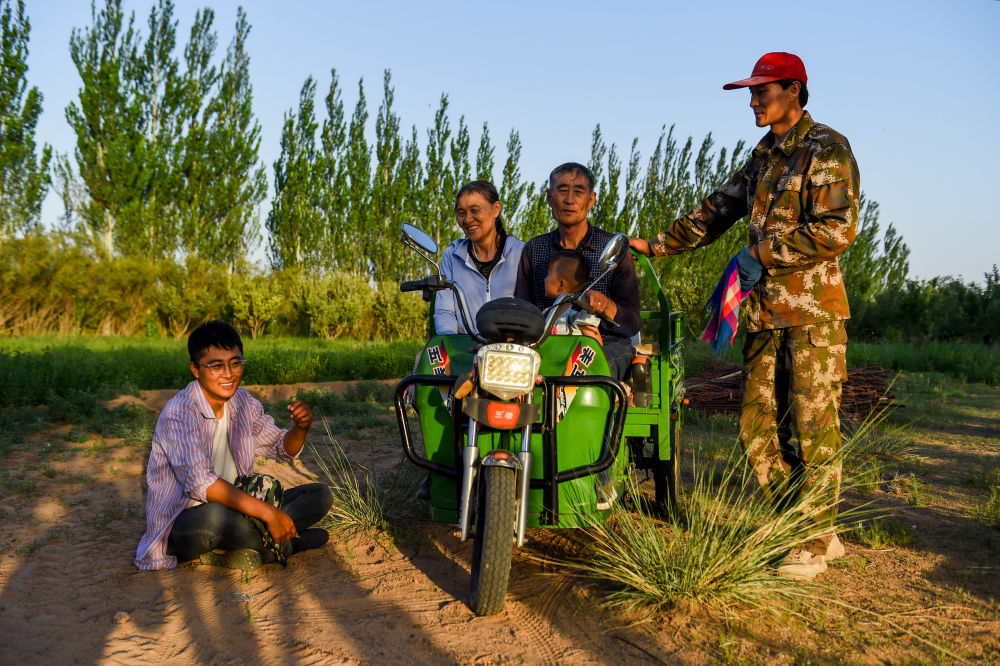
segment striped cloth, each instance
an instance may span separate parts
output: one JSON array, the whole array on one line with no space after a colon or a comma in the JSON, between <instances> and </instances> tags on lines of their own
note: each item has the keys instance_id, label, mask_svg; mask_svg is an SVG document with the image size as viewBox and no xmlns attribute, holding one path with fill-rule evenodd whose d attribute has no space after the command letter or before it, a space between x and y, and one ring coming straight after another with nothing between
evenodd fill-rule
<instances>
[{"instance_id":1,"label":"striped cloth","mask_svg":"<svg viewBox=\"0 0 1000 666\"><path fill-rule=\"evenodd\" d=\"M735 256L727 265L723 272L722 276L706 306L710 312L708 323L701 337L713 350L719 356L723 356L732 345L738 329L740 305L750 292L741 290L737 259Z\"/></svg>"}]
</instances>

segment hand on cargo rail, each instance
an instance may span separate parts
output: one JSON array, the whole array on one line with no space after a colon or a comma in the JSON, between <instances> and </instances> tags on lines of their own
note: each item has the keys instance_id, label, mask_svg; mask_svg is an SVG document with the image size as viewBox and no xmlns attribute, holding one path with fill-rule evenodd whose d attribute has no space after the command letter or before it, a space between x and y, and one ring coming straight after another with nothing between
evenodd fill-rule
<instances>
[{"instance_id":1,"label":"hand on cargo rail","mask_svg":"<svg viewBox=\"0 0 1000 666\"><path fill-rule=\"evenodd\" d=\"M646 240L639 238L631 238L629 241L630 248L646 256L652 256L652 251L649 244Z\"/></svg>"}]
</instances>

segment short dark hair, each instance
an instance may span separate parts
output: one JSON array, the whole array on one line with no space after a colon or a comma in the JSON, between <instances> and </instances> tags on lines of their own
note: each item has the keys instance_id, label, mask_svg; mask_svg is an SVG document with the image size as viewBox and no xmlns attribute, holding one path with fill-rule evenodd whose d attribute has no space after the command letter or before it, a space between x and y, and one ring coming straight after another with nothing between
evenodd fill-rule
<instances>
[{"instance_id":1,"label":"short dark hair","mask_svg":"<svg viewBox=\"0 0 1000 666\"><path fill-rule=\"evenodd\" d=\"M484 180L475 180L465 184L458 190L455 200L455 208L457 209L459 200L464 194L473 193L477 193L484 197L489 204L494 204L500 201L499 193L496 188L491 182ZM496 221L497 233L504 233L504 229L502 220L499 215Z\"/></svg>"},{"instance_id":2,"label":"short dark hair","mask_svg":"<svg viewBox=\"0 0 1000 666\"><path fill-rule=\"evenodd\" d=\"M213 346L218 348L227 350L238 349L243 354L243 344L238 332L227 322L215 320L207 322L197 327L190 335L188 339L188 349L190 360L197 363L208 348Z\"/></svg>"},{"instance_id":3,"label":"short dark hair","mask_svg":"<svg viewBox=\"0 0 1000 666\"><path fill-rule=\"evenodd\" d=\"M554 272L561 278L577 288L571 291L577 291L587 284L589 273L589 265L587 259L581 254L576 251L556 253L550 261L549 272Z\"/></svg>"},{"instance_id":4,"label":"short dark hair","mask_svg":"<svg viewBox=\"0 0 1000 666\"><path fill-rule=\"evenodd\" d=\"M548 184L550 189L552 188L555 178L564 174L569 173L579 176L582 176L588 181L590 192L595 192L595 179L591 170L587 167L581 164L574 162L568 162L558 166L550 172Z\"/></svg>"},{"instance_id":5,"label":"short dark hair","mask_svg":"<svg viewBox=\"0 0 1000 666\"><path fill-rule=\"evenodd\" d=\"M782 89L788 89L792 83L796 81L800 83L800 89L798 99L800 107L804 108L808 101L808 91L805 83L797 79L786 78L779 81L778 82Z\"/></svg>"}]
</instances>

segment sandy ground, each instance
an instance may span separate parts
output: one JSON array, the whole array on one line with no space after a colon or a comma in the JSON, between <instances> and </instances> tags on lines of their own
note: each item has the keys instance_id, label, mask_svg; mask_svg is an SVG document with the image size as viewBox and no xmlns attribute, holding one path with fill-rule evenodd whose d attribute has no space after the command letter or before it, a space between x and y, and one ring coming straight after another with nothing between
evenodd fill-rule
<instances>
[{"instance_id":1,"label":"sandy ground","mask_svg":"<svg viewBox=\"0 0 1000 666\"><path fill-rule=\"evenodd\" d=\"M416 538L397 544L377 537L333 535L326 547L292 557L287 570L272 564L249 575L188 562L171 571L140 572L131 564L144 524L142 476L147 449L80 435L46 467L31 447L48 447L60 433L54 430L4 459L9 469L36 469L34 485L0 495L0 663L280 663L298 664L469 663L714 663L720 661L763 663L954 661L920 640L923 635L956 654L987 661L1000 659L1000 531L986 529L947 505L911 512L916 540L910 549L871 549L848 543L848 556L822 578L832 599L868 609L814 630L801 618L752 613L728 618L676 612L652 625L629 627L600 611L600 596L591 584L539 560L576 551L565 533L531 529L527 548L516 551L506 606L499 615L479 619L466 607L472 542L460 543L450 526L421 522ZM1000 464L1000 422L985 418L981 450L961 462L973 471L984 455ZM361 435L378 450L379 466L399 460L397 437L390 426ZM291 486L315 479L309 459L287 467L268 463L261 468ZM172 393L160 391L129 398L157 413ZM289 399L298 387L256 387L265 400ZM889 485L876 500L890 502L906 488ZM343 383L321 385L342 392ZM929 458L944 452L925 447Z\"/></svg>"},{"instance_id":2,"label":"sandy ground","mask_svg":"<svg viewBox=\"0 0 1000 666\"><path fill-rule=\"evenodd\" d=\"M542 552L562 549L559 535L533 529L534 548L518 553L506 608L499 615L478 619L466 606L472 542L460 543L449 527L428 523L423 538L401 546L363 536L351 539L334 536L324 548L292 557L286 570L277 565L263 566L249 578L238 572L188 562L171 571L139 572L132 564L136 544L144 529L144 497L141 482L145 454L113 446L105 448L81 441L64 461L55 463L52 479L41 475L33 492L0 499L0 511L13 518L4 521L0 570L0 663L246 663L601 663L664 659L671 653L644 632L604 629L586 591L574 591L573 580L531 560ZM290 466L268 462L261 469L280 478L287 487L314 480L307 461ZM269 400L287 399L295 392L293 387L262 387L254 392ZM140 401L157 412L174 392L158 391L145 393ZM14 467L20 462L16 453L7 460ZM323 384L338 391L341 384Z\"/></svg>"}]
</instances>

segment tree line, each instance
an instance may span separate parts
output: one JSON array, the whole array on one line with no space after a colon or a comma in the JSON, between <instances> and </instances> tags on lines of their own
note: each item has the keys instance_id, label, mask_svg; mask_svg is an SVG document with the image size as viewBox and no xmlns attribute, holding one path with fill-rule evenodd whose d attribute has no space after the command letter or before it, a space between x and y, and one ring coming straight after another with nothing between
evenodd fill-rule
<instances>
[{"instance_id":1,"label":"tree line","mask_svg":"<svg viewBox=\"0 0 1000 666\"><path fill-rule=\"evenodd\" d=\"M237 10L233 40L220 50L213 9L197 9L187 37L181 40L172 0L157 0L142 25L115 0L92 6L90 25L72 31L68 52L80 79L80 92L64 111L77 140L71 155L54 155L50 146L37 146L34 134L44 97L26 78L30 24L22 0L0 0L3 60L0 64L0 254L4 283L0 330L157 332L180 335L205 316L229 316L255 333L265 329L302 334L404 334L376 321L360 329L344 322L345 313L322 312L325 299L347 300L343 284L374 297L400 279L425 270L397 242L401 222L416 222L443 247L459 235L451 211L458 186L476 177L497 183L509 232L526 239L553 228L545 197L546 182L527 179L520 169L522 143L515 128L506 135L502 165L488 124L474 132L460 113L455 122L447 94L442 94L430 128L405 127L396 110L391 71L384 71L379 104L372 115L363 78L347 91L335 68L323 83L309 76L284 118L268 212L260 211L268 193L268 172L259 155L261 127L255 116L247 45L252 29L245 11ZM648 157L641 154L637 137L625 151L605 139L598 124L593 132L589 165L598 180L593 224L647 239L714 189L748 157L746 145L717 148L710 134L697 142L664 127ZM870 304L887 291L907 284L909 250L892 225L881 232L876 202L864 199L858 239L841 259L852 304ZM745 243L745 222L710 247L656 263L659 278L696 327L703 322L702 307L726 261ZM114 322L82 312L117 312L96 295L99 285L118 284L131 274L133 313ZM41 203L51 186L60 197L65 210L58 230L40 228ZM86 290L57 269L90 261ZM270 266L263 270L248 264L248 253L263 242ZM220 280L219 293L199 292L196 285ZM415 307L412 311L408 331L422 319ZM184 303L211 296L209 307ZM59 313L59 325L40 313ZM370 304L357 317L372 317Z\"/></svg>"}]
</instances>

